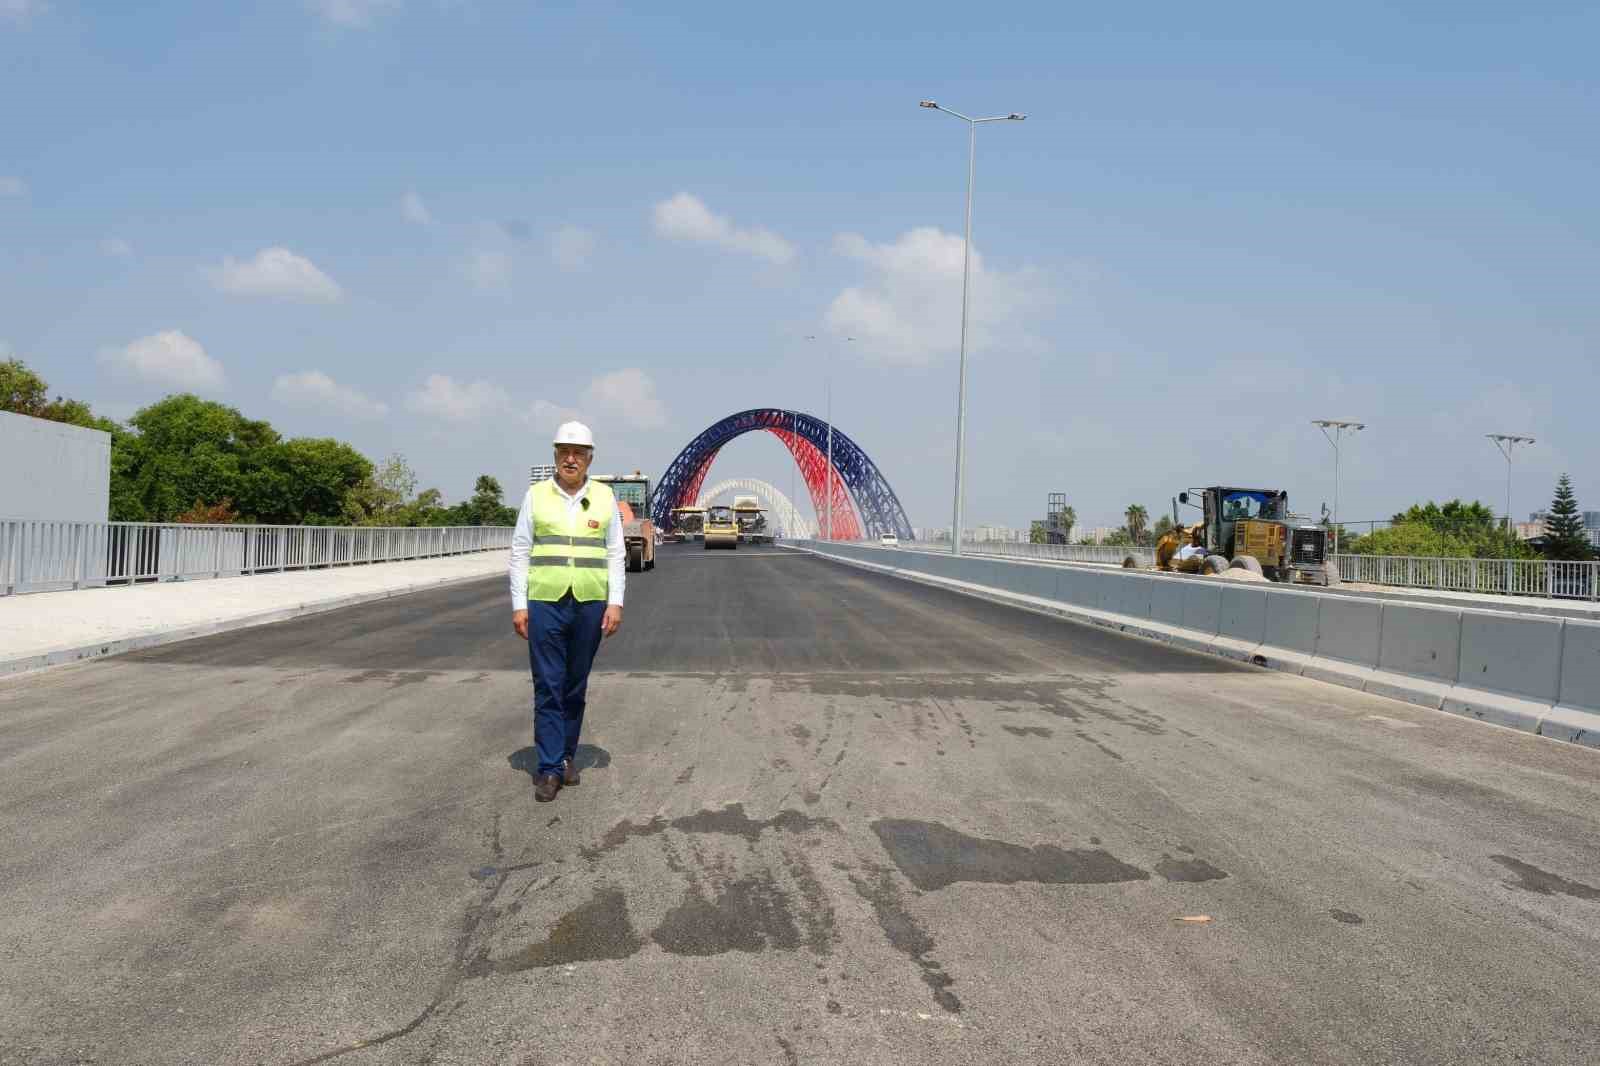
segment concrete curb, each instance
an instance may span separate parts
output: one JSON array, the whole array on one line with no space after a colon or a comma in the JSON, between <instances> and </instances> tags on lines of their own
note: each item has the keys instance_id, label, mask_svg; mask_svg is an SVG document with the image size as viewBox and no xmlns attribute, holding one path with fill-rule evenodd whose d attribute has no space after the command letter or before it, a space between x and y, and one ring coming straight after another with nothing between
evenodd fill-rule
<instances>
[{"instance_id":1,"label":"concrete curb","mask_svg":"<svg viewBox=\"0 0 1600 1066\"><path fill-rule=\"evenodd\" d=\"M1590 659L1600 664L1600 624L1378 601L1322 600L1320 606L1337 605L1325 614L1353 625L1329 629L1329 617L1319 618L1314 652L1301 648L1281 649L1265 643L1264 619L1242 594L1231 610L1220 607L1225 595L1153 586L1167 593L1152 603L1150 620L1091 607L805 547L785 545L834 562L1051 616L1109 629L1204 654L1352 688L1559 741L1600 748L1600 713L1582 706L1596 703L1592 689L1600 671L1589 667L1581 674L1544 656L1533 669L1531 651L1506 626L1531 633L1551 627L1571 646L1570 636L1581 636ZM1470 660L1479 664L1473 685L1462 681L1463 613L1498 629L1465 645L1493 648ZM1578 706L1543 703L1558 675L1577 679L1570 697ZM1261 642L1249 646L1258 624L1262 626ZM1529 686L1542 689L1533 699L1523 691ZM1582 634L1566 634L1567 626L1584 627ZM1274 595L1304 596L1291 590Z\"/></svg>"},{"instance_id":2,"label":"concrete curb","mask_svg":"<svg viewBox=\"0 0 1600 1066\"><path fill-rule=\"evenodd\" d=\"M153 631L87 645L64 647L0 661L0 678L8 678L55 667L107 657L216 634L303 617L417 592L496 577L496 573L492 571L484 574L435 579L392 588L347 595L329 600L313 601L218 621L168 630Z\"/></svg>"}]
</instances>

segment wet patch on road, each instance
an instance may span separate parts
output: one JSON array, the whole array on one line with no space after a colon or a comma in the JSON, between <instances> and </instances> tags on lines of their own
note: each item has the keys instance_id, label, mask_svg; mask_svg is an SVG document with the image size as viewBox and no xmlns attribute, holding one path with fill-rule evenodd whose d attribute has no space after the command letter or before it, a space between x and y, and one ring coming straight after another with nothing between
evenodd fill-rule
<instances>
[{"instance_id":1,"label":"wet patch on road","mask_svg":"<svg viewBox=\"0 0 1600 1066\"><path fill-rule=\"evenodd\" d=\"M518 972L530 969L592 961L623 959L636 954L644 945L630 922L623 892L613 888L602 888L587 902L568 912L555 923L546 939L502 959L489 959L486 954L475 961L467 969L468 976Z\"/></svg>"},{"instance_id":2,"label":"wet patch on road","mask_svg":"<svg viewBox=\"0 0 1600 1066\"><path fill-rule=\"evenodd\" d=\"M1179 859L1163 853L1161 860L1155 864L1155 872L1164 879L1170 882L1193 883L1224 879L1230 875L1201 858Z\"/></svg>"},{"instance_id":3,"label":"wet patch on road","mask_svg":"<svg viewBox=\"0 0 1600 1066\"><path fill-rule=\"evenodd\" d=\"M751 819L745 812L743 804L736 803L720 809L709 809L672 819L658 816L641 824L626 819L609 829L596 846L579 850L583 858L593 861L617 849L631 839L656 836L670 829L686 834L718 834L739 837L752 844L767 830L792 833L803 833L823 828L836 829L838 824L830 819L811 817L795 810L782 810L769 819L759 820Z\"/></svg>"},{"instance_id":4,"label":"wet patch on road","mask_svg":"<svg viewBox=\"0 0 1600 1066\"><path fill-rule=\"evenodd\" d=\"M1357 914L1337 908L1330 908L1328 914L1337 921L1343 924L1354 925L1359 925L1364 924L1364 920Z\"/></svg>"},{"instance_id":5,"label":"wet patch on road","mask_svg":"<svg viewBox=\"0 0 1600 1066\"><path fill-rule=\"evenodd\" d=\"M1518 881L1506 883L1511 887L1541 895L1561 894L1588 901L1600 901L1600 889L1580 882L1569 880L1512 857L1498 854L1489 857L1518 876Z\"/></svg>"},{"instance_id":6,"label":"wet patch on road","mask_svg":"<svg viewBox=\"0 0 1600 1066\"><path fill-rule=\"evenodd\" d=\"M877 920L892 947L909 957L918 967L922 980L932 991L935 1002L947 1012L958 1013L962 1008L962 1001L950 989L956 982L932 955L937 943L907 909L890 870L874 866L869 868L871 881L850 873L849 879L858 894L871 905Z\"/></svg>"},{"instance_id":7,"label":"wet patch on road","mask_svg":"<svg viewBox=\"0 0 1600 1066\"><path fill-rule=\"evenodd\" d=\"M924 891L937 890L958 882L1012 884L1029 881L1044 884L1102 884L1149 880L1149 872L1125 863L1102 849L1063 849L1048 845L1028 847L992 839L970 836L934 822L885 818L871 825L889 856L913 885Z\"/></svg>"},{"instance_id":8,"label":"wet patch on road","mask_svg":"<svg viewBox=\"0 0 1600 1066\"><path fill-rule=\"evenodd\" d=\"M768 875L750 875L719 886L709 901L697 886L691 885L678 905L668 912L652 935L652 940L669 953L690 956L710 956L736 951L758 953L769 947L792 951L800 945L800 933L792 916L787 896Z\"/></svg>"}]
</instances>

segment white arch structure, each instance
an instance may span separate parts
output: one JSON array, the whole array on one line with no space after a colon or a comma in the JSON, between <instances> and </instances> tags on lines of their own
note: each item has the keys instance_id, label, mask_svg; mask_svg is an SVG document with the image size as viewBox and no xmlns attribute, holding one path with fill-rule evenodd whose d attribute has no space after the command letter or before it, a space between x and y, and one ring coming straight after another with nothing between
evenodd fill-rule
<instances>
[{"instance_id":1,"label":"white arch structure","mask_svg":"<svg viewBox=\"0 0 1600 1066\"><path fill-rule=\"evenodd\" d=\"M756 496L765 504L779 536L791 538L816 538L815 526L802 515L789 498L769 483L754 479L730 479L721 482L701 493L697 506L706 507L720 495L730 492Z\"/></svg>"}]
</instances>

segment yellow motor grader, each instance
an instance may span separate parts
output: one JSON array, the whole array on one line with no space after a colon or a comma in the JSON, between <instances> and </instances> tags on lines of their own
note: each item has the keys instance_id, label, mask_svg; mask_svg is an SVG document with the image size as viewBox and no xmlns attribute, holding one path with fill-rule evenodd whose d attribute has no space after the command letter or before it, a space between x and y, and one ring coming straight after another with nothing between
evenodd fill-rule
<instances>
[{"instance_id":1,"label":"yellow motor grader","mask_svg":"<svg viewBox=\"0 0 1600 1066\"><path fill-rule=\"evenodd\" d=\"M1326 530L1319 525L1290 515L1286 491L1213 486L1180 493L1175 502L1201 508L1203 520L1188 526L1179 524L1161 538L1156 547L1157 569L1195 573L1218 574L1229 569L1245 569L1279 583L1305 579L1328 585L1329 577L1326 567ZM1191 493L1200 496L1199 504L1191 503Z\"/></svg>"}]
</instances>

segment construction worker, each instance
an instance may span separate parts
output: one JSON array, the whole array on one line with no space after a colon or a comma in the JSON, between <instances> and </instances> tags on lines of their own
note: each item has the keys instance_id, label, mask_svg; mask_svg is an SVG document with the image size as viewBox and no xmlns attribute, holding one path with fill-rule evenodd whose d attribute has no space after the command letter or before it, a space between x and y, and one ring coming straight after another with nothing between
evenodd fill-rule
<instances>
[{"instance_id":1,"label":"construction worker","mask_svg":"<svg viewBox=\"0 0 1600 1066\"><path fill-rule=\"evenodd\" d=\"M593 436L588 426L575 421L561 424L554 437L555 478L531 484L519 512L510 550L509 575L515 633L528 641L534 688L535 745L538 759L534 796L539 803L553 801L561 788L580 784L576 755L584 715L589 672L602 638L615 634L622 623L625 561L625 547L619 510L610 486L587 479L593 456Z\"/></svg>"}]
</instances>

